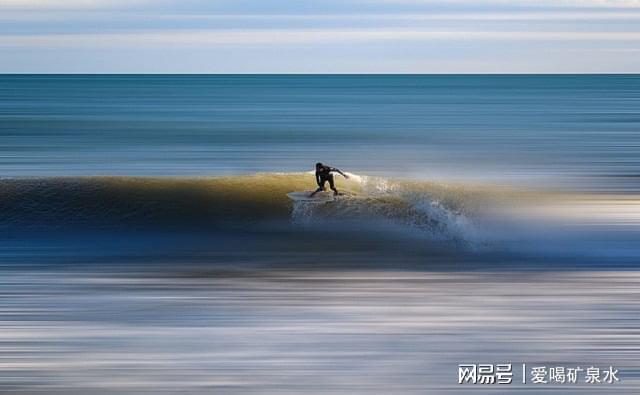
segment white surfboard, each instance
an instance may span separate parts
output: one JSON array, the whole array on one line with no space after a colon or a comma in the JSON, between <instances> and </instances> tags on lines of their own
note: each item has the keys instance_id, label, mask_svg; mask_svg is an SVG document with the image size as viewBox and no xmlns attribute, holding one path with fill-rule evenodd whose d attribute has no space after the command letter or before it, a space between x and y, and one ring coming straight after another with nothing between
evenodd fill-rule
<instances>
[{"instance_id":1,"label":"white surfboard","mask_svg":"<svg viewBox=\"0 0 640 395\"><path fill-rule=\"evenodd\" d=\"M313 190L306 191L301 191L291 192L286 195L293 201L301 202L320 203L333 201L334 197L333 192L322 191L317 193L312 197L310 196Z\"/></svg>"}]
</instances>

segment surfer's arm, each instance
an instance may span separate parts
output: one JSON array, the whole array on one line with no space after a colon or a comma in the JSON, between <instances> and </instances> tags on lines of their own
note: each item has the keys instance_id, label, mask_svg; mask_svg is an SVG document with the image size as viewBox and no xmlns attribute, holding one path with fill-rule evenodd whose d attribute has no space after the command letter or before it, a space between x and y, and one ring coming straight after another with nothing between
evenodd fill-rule
<instances>
[{"instance_id":1,"label":"surfer's arm","mask_svg":"<svg viewBox=\"0 0 640 395\"><path fill-rule=\"evenodd\" d=\"M340 170L336 168L332 168L332 171L339 173L341 175L346 179L350 178L344 173Z\"/></svg>"},{"instance_id":2,"label":"surfer's arm","mask_svg":"<svg viewBox=\"0 0 640 395\"><path fill-rule=\"evenodd\" d=\"M317 185L320 186L322 185L320 175L320 173L316 172L315 174Z\"/></svg>"}]
</instances>

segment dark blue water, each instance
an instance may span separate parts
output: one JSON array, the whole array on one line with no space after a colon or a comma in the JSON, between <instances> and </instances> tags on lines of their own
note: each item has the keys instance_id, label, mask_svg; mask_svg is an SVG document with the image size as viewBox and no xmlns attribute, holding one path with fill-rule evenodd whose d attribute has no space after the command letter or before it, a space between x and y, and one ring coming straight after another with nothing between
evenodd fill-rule
<instances>
[{"instance_id":1,"label":"dark blue water","mask_svg":"<svg viewBox=\"0 0 640 395\"><path fill-rule=\"evenodd\" d=\"M2 176L88 175L215 175L308 170L318 159L361 174L392 175L406 178L480 180L620 190L636 190L640 173L640 75L425 75L84 75L4 75L0 77L0 169Z\"/></svg>"}]
</instances>

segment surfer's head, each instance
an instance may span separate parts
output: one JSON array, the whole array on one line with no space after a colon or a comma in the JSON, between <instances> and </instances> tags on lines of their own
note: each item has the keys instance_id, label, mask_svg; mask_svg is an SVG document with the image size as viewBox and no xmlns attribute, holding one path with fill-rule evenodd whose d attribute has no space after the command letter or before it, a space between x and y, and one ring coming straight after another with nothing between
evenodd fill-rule
<instances>
[{"instance_id":1,"label":"surfer's head","mask_svg":"<svg viewBox=\"0 0 640 395\"><path fill-rule=\"evenodd\" d=\"M323 164L321 162L317 162L319 163L316 163L315 167L317 168L315 169L319 169L323 167Z\"/></svg>"}]
</instances>

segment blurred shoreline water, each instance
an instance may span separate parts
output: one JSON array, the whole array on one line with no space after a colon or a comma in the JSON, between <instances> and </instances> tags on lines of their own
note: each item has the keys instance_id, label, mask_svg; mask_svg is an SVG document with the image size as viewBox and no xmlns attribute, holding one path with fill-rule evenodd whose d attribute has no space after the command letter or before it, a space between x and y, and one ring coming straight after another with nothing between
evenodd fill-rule
<instances>
[{"instance_id":1,"label":"blurred shoreline water","mask_svg":"<svg viewBox=\"0 0 640 395\"><path fill-rule=\"evenodd\" d=\"M278 271L224 272L204 268L178 269L174 269L80 270L3 271L1 287L4 295L0 303L0 390L6 394L43 394L96 393L100 394L203 393L253 394L322 393L382 394L397 393L479 393L544 391L571 394L598 393L635 394L640 386L640 362L636 351L640 344L638 333L640 277L637 272L518 272L306 271ZM621 382L609 385L570 384L521 384L518 377L521 362L533 366L615 366ZM457 385L457 366L461 363L514 363L514 383L506 386Z\"/></svg>"}]
</instances>

